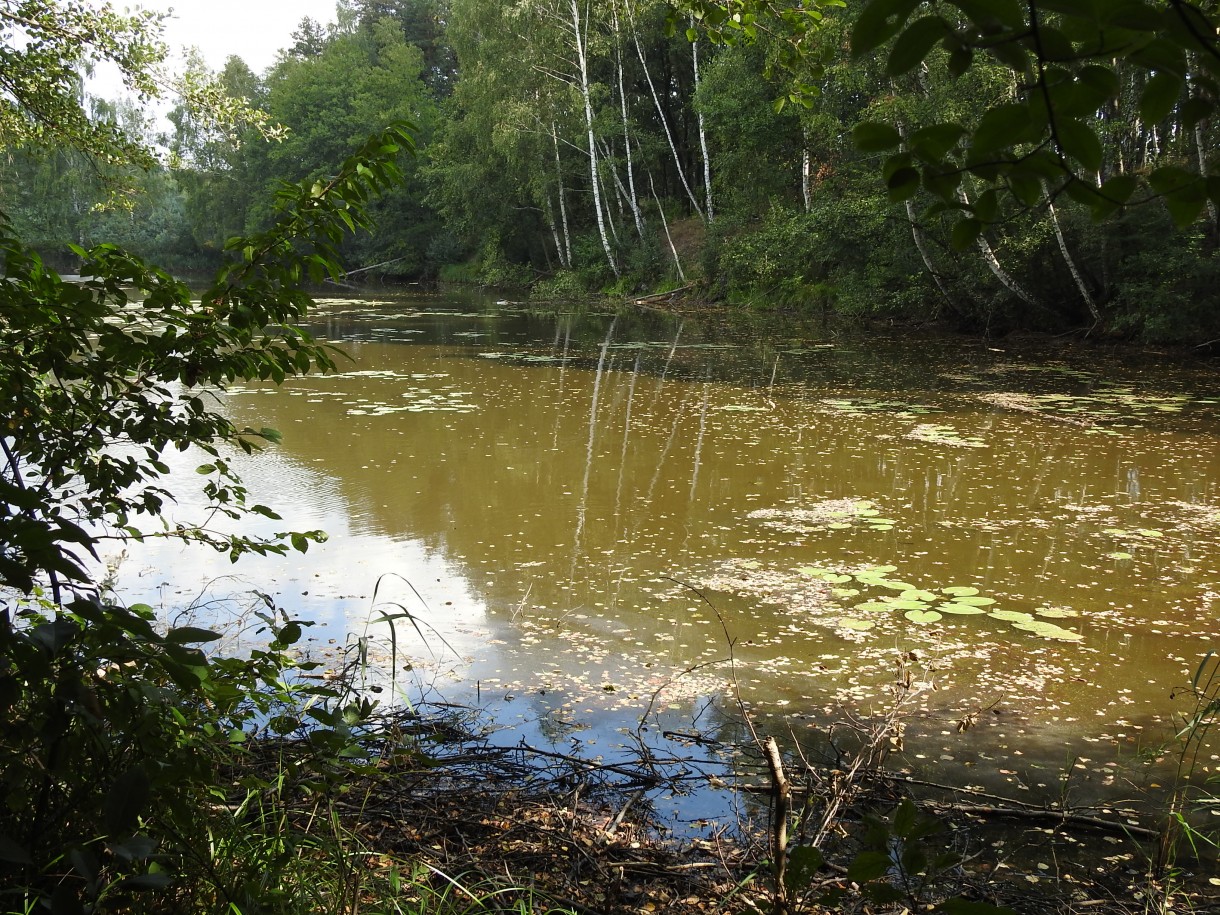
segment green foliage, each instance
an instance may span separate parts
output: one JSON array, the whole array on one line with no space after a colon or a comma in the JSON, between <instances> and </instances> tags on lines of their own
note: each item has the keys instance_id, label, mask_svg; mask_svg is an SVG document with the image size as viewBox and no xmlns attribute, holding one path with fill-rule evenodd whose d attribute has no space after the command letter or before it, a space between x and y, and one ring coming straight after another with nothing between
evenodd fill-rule
<instances>
[{"instance_id":1,"label":"green foliage","mask_svg":"<svg viewBox=\"0 0 1220 915\"><path fill-rule=\"evenodd\" d=\"M168 51L160 39L158 14L146 11L119 13L108 3L92 8L83 4L66 5L40 0L19 3L8 0L0 5L0 27L7 37L0 54L0 66L6 91L0 101L0 144L6 147L32 143L51 145L64 142L105 159L117 157L151 164L149 149L112 121L93 119L80 102L80 65L104 63L115 65L129 87L145 99L159 94L156 69ZM15 31L29 39L19 43L6 40Z\"/></svg>"},{"instance_id":2,"label":"green foliage","mask_svg":"<svg viewBox=\"0 0 1220 915\"><path fill-rule=\"evenodd\" d=\"M1116 256L1113 280L1117 292L1111 305L1114 328L1118 331L1157 344L1179 344L1220 338L1220 316L1215 305L1215 291L1220 283L1220 261L1209 253L1210 242L1205 233L1194 229L1175 233L1166 215L1156 220L1121 219L1106 237Z\"/></svg>"},{"instance_id":3,"label":"green foliage","mask_svg":"<svg viewBox=\"0 0 1220 915\"><path fill-rule=\"evenodd\" d=\"M210 658L196 646L219 636L190 626L160 631L148 606L122 607L95 588L86 560L103 540L161 536L205 543L230 553L304 551L320 532L282 534L269 539L162 522L166 447L202 449L210 461L199 467L210 514L239 520L252 514L276 517L266 506L253 505L219 449L226 442L250 451L276 434L271 430L240 429L209 405L211 393L239 379L276 380L333 366L330 351L296 326L310 302L299 286L339 272L338 249L346 232L368 227L368 200L401 179L397 156L414 145L406 127L394 126L373 137L331 177L286 188L280 193L280 215L272 228L229 244L234 257L198 301L183 284L112 245L74 249L82 260L81 283L66 283L4 227L0 237L8 281L0 285L0 388L10 404L0 472L0 583L25 597L7 599L0 613L0 770L6 803L0 814L0 862L10 910L48 903L54 912L129 906L135 893L159 894L140 908L249 910L275 903L276 869L294 857L259 858L230 844L253 833L231 827L230 800L265 805L279 790L319 791L359 764L354 730L372 711L372 703L328 687L301 686L290 651L304 625L279 613L267 598L260 614L269 642L244 659ZM246 757L252 735L305 737L302 751L262 777ZM242 867L218 866L237 853ZM232 767L244 773L230 785Z\"/></svg>"},{"instance_id":4,"label":"green foliage","mask_svg":"<svg viewBox=\"0 0 1220 915\"><path fill-rule=\"evenodd\" d=\"M395 127L374 138L332 178L286 189L280 196L282 214L273 229L230 243L238 260L224 268L200 300L183 284L112 245L73 249L82 262L80 283L65 282L1 225L0 243L7 279L0 287L0 347L8 355L0 367L0 389L10 407L0 469L0 583L28 593L41 575L57 587L60 581L88 582L83 560L101 538L168 536L204 542L235 557L245 552L284 552L286 544L199 527L168 528L157 521L168 494L158 481L169 470L160 457L164 448L201 448L212 460L200 470L209 479L204 490L213 513L238 520L251 513L275 517L267 507L247 504L245 490L222 458L217 445L226 441L249 451L273 435L267 430L241 429L210 406L203 387L222 388L237 378L274 380L334 365L328 349L296 326L310 301L299 284L338 273L338 247L345 232L367 226L366 204L371 194L399 179L396 157L413 143L404 127ZM154 519L154 529L137 527L141 516Z\"/></svg>"},{"instance_id":5,"label":"green foliage","mask_svg":"<svg viewBox=\"0 0 1220 915\"><path fill-rule=\"evenodd\" d=\"M275 887L275 862L243 859L241 868L225 859L236 851L220 838L235 835L231 822L249 804L274 805L278 791L321 791L358 762L343 762L355 749L356 728L373 707L336 689L293 680L314 665L298 665L290 654L304 624L289 619L269 602L256 614L267 642L242 660L208 657L198 646L220 636L188 626L158 631L151 607L125 607L94 597L60 605L37 592L0 612L0 779L6 803L0 811L0 871L6 912L49 902L52 912L123 908L137 903L143 911L213 909L234 905L244 912L270 901L266 887ZM278 738L304 733L303 708L309 708L308 742L273 770L259 770L255 737ZM246 827L240 835L268 835Z\"/></svg>"},{"instance_id":6,"label":"green foliage","mask_svg":"<svg viewBox=\"0 0 1220 915\"><path fill-rule=\"evenodd\" d=\"M943 51L950 76L960 76L986 54L1008 68L1016 93L989 106L975 123L946 123L945 141L932 145L903 139L882 124L857 128L862 147L879 152L901 147L884 166L891 176L913 172L942 203L984 223L995 221L978 203L968 204L959 198L957 182L941 179L968 173L988 187L1008 193L1025 206L1038 203L1037 187L1049 183L1090 208L1099 219L1129 204L1139 183L1136 175L1123 174L1123 165L1105 154L1098 114L1119 103L1124 82L1143 86L1134 105L1144 123L1155 125L1172 118L1178 135L1187 135L1212 116L1220 71L1215 10L1186 2L1157 4L1135 0L1098 5L1084 0L1022 5L1003 0L938 4L945 13L912 18L919 4L905 0L871 0L863 7L852 34L853 54L867 56L891 41L886 70L891 77L903 76ZM1184 227L1199 217L1208 202L1220 201L1220 187L1211 166L1199 161L1193 170L1176 163L1161 164L1145 176L1150 193L1162 199L1177 225ZM891 194L900 200L912 185L891 180Z\"/></svg>"},{"instance_id":7,"label":"green foliage","mask_svg":"<svg viewBox=\"0 0 1220 915\"><path fill-rule=\"evenodd\" d=\"M569 271L560 271L536 284L531 290L530 296L531 301L552 302L577 302L588 298L589 291L576 273Z\"/></svg>"}]
</instances>

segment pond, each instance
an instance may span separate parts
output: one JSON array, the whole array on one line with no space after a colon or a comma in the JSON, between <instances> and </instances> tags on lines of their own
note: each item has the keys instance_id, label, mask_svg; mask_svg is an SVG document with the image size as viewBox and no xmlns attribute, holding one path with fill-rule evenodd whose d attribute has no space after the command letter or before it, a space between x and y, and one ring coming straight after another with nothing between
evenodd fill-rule
<instances>
[{"instance_id":1,"label":"pond","mask_svg":"<svg viewBox=\"0 0 1220 915\"><path fill-rule=\"evenodd\" d=\"M326 529L330 540L301 556L230 563L209 551L131 546L116 575L127 596L202 614L212 602L258 587L292 613L317 621L310 650L333 660L354 635L372 637L383 698L479 706L503 731L497 739L541 741L579 752L612 754L625 737L678 731L712 738L736 735L735 695L764 730L803 738L845 711L876 715L889 704L896 663L913 669L919 689L901 763L945 782L1058 792L1066 770L1087 794L1123 781L1171 735L1180 689L1217 642L1220 583L1220 385L1213 369L1096 348L909 334L840 335L827 329L762 318L680 317L653 312L539 315L469 298L386 295L375 299L320 299L311 329L348 353L337 374L232 389L224 404L238 424L279 429L284 442L251 462L234 458L253 495L285 516L273 529ZM176 511L193 510L188 491Z\"/></svg>"}]
</instances>

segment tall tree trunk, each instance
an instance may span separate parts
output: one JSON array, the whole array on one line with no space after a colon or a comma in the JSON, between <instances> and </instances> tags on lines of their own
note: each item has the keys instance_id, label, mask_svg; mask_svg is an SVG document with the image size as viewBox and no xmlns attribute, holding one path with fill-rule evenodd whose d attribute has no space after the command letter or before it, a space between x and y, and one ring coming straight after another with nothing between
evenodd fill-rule
<instances>
[{"instance_id":1,"label":"tall tree trunk","mask_svg":"<svg viewBox=\"0 0 1220 915\"><path fill-rule=\"evenodd\" d=\"M1082 298L1086 305L1095 325L1101 324L1103 319L1097 303L1088 288L1086 282L1068 248L1057 213L1048 183L1044 179L1043 187L1046 198L1048 211L1061 253Z\"/></svg>"},{"instance_id":2,"label":"tall tree trunk","mask_svg":"<svg viewBox=\"0 0 1220 915\"><path fill-rule=\"evenodd\" d=\"M1012 277L1003 267L984 233L980 232L976 240L976 244L984 261L997 280L1010 292L1031 307L1041 309L1041 303ZM960 201L968 206L970 202L964 189L958 188L958 196Z\"/></svg>"},{"instance_id":3,"label":"tall tree trunk","mask_svg":"<svg viewBox=\"0 0 1220 915\"><path fill-rule=\"evenodd\" d=\"M563 178L563 172L556 126L553 120L551 126L551 134L553 142L555 164L558 183L558 194L563 240L563 254L560 259L565 268L570 269L572 265L571 238L566 202L565 186Z\"/></svg>"},{"instance_id":4,"label":"tall tree trunk","mask_svg":"<svg viewBox=\"0 0 1220 915\"><path fill-rule=\"evenodd\" d=\"M801 189L805 214L810 213L812 208L812 156L806 136L802 151L801 184Z\"/></svg>"},{"instance_id":5,"label":"tall tree trunk","mask_svg":"<svg viewBox=\"0 0 1220 915\"><path fill-rule=\"evenodd\" d=\"M644 223L637 195L634 177L634 169L628 113L624 84L624 71L622 57L620 24L616 4L612 8L612 20L615 37L616 71L625 149L625 160L628 184L628 199L638 236L642 239L644 235Z\"/></svg>"},{"instance_id":6,"label":"tall tree trunk","mask_svg":"<svg viewBox=\"0 0 1220 915\"><path fill-rule=\"evenodd\" d=\"M651 173L649 173L649 183L653 198L657 205L658 211L675 266L676 272L680 282L685 283L686 279L680 260L679 255L669 230L668 222L665 216L663 208L656 192Z\"/></svg>"},{"instance_id":7,"label":"tall tree trunk","mask_svg":"<svg viewBox=\"0 0 1220 915\"><path fill-rule=\"evenodd\" d=\"M616 169L609 169L620 207L620 213L622 209L622 203L626 202L629 208L636 217L636 209L631 198L631 193L623 184ZM637 228L642 238L642 214L639 214L636 222ZM610 158L608 149L603 143L602 152L604 158Z\"/></svg>"},{"instance_id":8,"label":"tall tree trunk","mask_svg":"<svg viewBox=\"0 0 1220 915\"><path fill-rule=\"evenodd\" d=\"M607 260L616 278L621 275L608 236L602 198L590 90L585 40L582 30L582 22L577 0L570 0L575 42L587 132L591 182L599 234Z\"/></svg>"},{"instance_id":9,"label":"tall tree trunk","mask_svg":"<svg viewBox=\"0 0 1220 915\"><path fill-rule=\"evenodd\" d=\"M634 21L630 0L627 0L626 7L629 18L633 41L655 106L674 160L676 171L696 213L704 219L704 213L688 182L671 130L645 58ZM653 190L655 196L655 186Z\"/></svg>"},{"instance_id":10,"label":"tall tree trunk","mask_svg":"<svg viewBox=\"0 0 1220 915\"><path fill-rule=\"evenodd\" d=\"M1199 173L1205 180L1208 173L1206 158L1206 135L1204 119L1198 119L1194 125L1193 136L1196 150ZM1220 221L1215 203L1209 194L1206 199L1206 207L1210 224L1211 233L1214 239L1220 237ZM1200 94L1196 79L1188 79L1188 92L1190 99L1198 98ZM1197 66L1196 55L1190 54L1188 58L1193 76Z\"/></svg>"},{"instance_id":11,"label":"tall tree trunk","mask_svg":"<svg viewBox=\"0 0 1220 915\"><path fill-rule=\"evenodd\" d=\"M703 163L703 174L705 189L705 209L707 221L711 223L714 219L713 196L710 161L704 117L696 99L696 107L697 124ZM694 86L694 92L697 97L700 85L699 58L699 41L691 42ZM694 20L691 16L691 27L694 28Z\"/></svg>"},{"instance_id":12,"label":"tall tree trunk","mask_svg":"<svg viewBox=\"0 0 1220 915\"><path fill-rule=\"evenodd\" d=\"M949 292L939 271L935 267L929 252L923 230L916 217L913 202L908 198L905 202L906 213L916 248L924 264L925 268L932 277L937 288L948 305L955 311L960 311L955 301Z\"/></svg>"},{"instance_id":13,"label":"tall tree trunk","mask_svg":"<svg viewBox=\"0 0 1220 915\"><path fill-rule=\"evenodd\" d=\"M606 167L599 170L599 179L602 183L601 196L604 203L606 222L616 248L621 244L610 202L610 194L607 193L605 185L605 174L608 170L614 177L615 184L621 186L612 168ZM607 162L610 157L606 156Z\"/></svg>"},{"instance_id":14,"label":"tall tree trunk","mask_svg":"<svg viewBox=\"0 0 1220 915\"><path fill-rule=\"evenodd\" d=\"M569 266L565 261L565 254L563 246L555 220L549 193L545 196L544 205L544 218L552 236L559 262L561 268L565 269ZM548 263L548 270L550 270L550 259L548 253L547 257Z\"/></svg>"}]
</instances>

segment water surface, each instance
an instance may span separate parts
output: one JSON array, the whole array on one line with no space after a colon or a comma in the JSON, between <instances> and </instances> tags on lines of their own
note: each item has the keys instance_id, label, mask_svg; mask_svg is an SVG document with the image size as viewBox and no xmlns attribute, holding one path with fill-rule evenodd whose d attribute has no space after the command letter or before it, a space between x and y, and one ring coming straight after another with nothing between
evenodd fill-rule
<instances>
[{"instance_id":1,"label":"water surface","mask_svg":"<svg viewBox=\"0 0 1220 915\"><path fill-rule=\"evenodd\" d=\"M284 443L241 468L253 494L286 516L280 527L327 530L331 539L303 557L229 564L206 552L135 551L120 569L124 585L170 606L259 586L291 611L320 621L313 650L334 653L354 634L386 635L369 617L398 614L394 684L404 695L483 705L515 734L593 750L649 729L733 730L730 695L740 695L763 726L800 735L848 709L869 715L886 706L900 659L920 686L905 761L965 780L1053 785L1064 767L1098 788L1168 735L1180 688L1215 642L1220 601L1220 384L1209 366L1175 366L1127 353L904 335L852 337L796 325L654 314L540 316L446 299L321 300L313 329L349 353L337 374L232 390L224 403L238 423L279 428Z\"/></svg>"}]
</instances>

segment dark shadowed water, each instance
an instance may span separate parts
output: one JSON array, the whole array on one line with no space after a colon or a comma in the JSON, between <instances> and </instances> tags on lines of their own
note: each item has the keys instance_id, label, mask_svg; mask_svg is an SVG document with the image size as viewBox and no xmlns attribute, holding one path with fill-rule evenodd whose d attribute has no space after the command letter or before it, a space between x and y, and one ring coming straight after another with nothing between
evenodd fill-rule
<instances>
[{"instance_id":1,"label":"dark shadowed water","mask_svg":"<svg viewBox=\"0 0 1220 915\"><path fill-rule=\"evenodd\" d=\"M896 662L904 656L918 689L904 763L943 780L1057 790L1064 770L1088 793L1131 777L1172 731L1173 695L1220 639L1220 378L1208 366L1184 367L1129 353L903 334L855 338L773 321L680 318L652 313L540 316L450 298L387 297L372 301L322 300L312 329L351 354L338 374L233 390L225 405L239 424L280 429L283 445L240 467L254 495L284 514L283 529L326 529L331 540L300 557L239 563L203 551L133 550L118 572L127 592L175 608L259 587L292 612L319 621L312 650L332 656L354 636L373 636L383 681L414 702L424 697L482 706L507 736L608 755L622 735L678 729L736 734L730 695L736 688L763 729L801 736L847 709L871 715L888 705ZM387 625L368 620L398 615L391 646Z\"/></svg>"}]
</instances>

